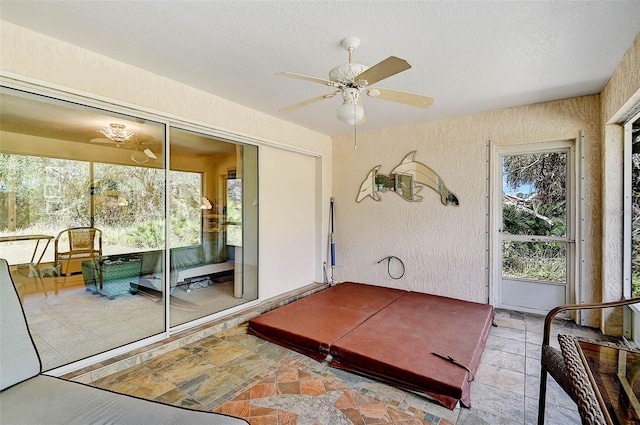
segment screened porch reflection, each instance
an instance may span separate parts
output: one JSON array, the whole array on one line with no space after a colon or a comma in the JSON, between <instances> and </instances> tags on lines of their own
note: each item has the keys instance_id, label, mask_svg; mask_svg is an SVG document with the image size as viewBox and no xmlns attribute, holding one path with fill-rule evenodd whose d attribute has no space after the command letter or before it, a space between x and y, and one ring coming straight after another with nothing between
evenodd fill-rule
<instances>
[{"instance_id":1,"label":"screened porch reflection","mask_svg":"<svg viewBox=\"0 0 640 425\"><path fill-rule=\"evenodd\" d=\"M166 156L165 124L4 88L0 94L0 257L7 260L45 371L154 337L161 338L174 326L189 327L191 323L257 298L257 279L245 275L246 268L255 269L256 264L243 264L243 249L252 252L258 248L243 246L243 218L257 216L256 207L244 208L243 191L257 194L257 160L247 169L247 159L257 158L257 149L183 130L170 129L170 156ZM228 239L229 213L232 221L235 237Z\"/></svg>"}]
</instances>

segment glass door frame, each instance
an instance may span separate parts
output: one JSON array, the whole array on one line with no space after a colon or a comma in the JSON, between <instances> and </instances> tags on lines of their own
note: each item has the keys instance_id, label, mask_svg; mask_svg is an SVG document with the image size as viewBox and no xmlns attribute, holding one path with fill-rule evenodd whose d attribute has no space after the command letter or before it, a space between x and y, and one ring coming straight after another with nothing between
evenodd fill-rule
<instances>
[{"instance_id":1,"label":"glass door frame","mask_svg":"<svg viewBox=\"0 0 640 425\"><path fill-rule=\"evenodd\" d=\"M168 172L171 170L171 129L197 134L231 144L256 147L256 173L258 178L259 172L257 158L259 154L259 144L250 142L239 136L230 138L228 134L223 135L211 128L191 123L170 119L166 127L165 142L165 184L168 188L171 180ZM171 325L171 307L170 302L165 302L165 327L167 335L170 336L211 322L222 317L229 316L237 312L259 304L259 262L255 272L256 279L255 299L221 311L213 313L179 324ZM171 246L168 242L165 247L165 255L164 259L165 265L164 288L165 294L170 294L171 288L170 276L171 272ZM171 201L170 197L166 191L165 204L166 215L165 230L165 240L170 241L172 230L170 216L170 207ZM255 236L255 258L258 263L259 235ZM243 152L241 161L243 165L247 160L247 153ZM245 209L244 207L242 225L250 221L244 219ZM244 280L244 263L241 262L243 268L240 275ZM256 216L256 233L259 227L258 216ZM243 226L243 246L244 244L244 235L248 233ZM245 192L243 188L243 204ZM259 194L259 187L255 188ZM242 170L243 176L246 171ZM255 179L258 184L259 178Z\"/></svg>"},{"instance_id":2,"label":"glass door frame","mask_svg":"<svg viewBox=\"0 0 640 425\"><path fill-rule=\"evenodd\" d=\"M633 140L632 129L634 123L640 119L640 104L634 108L635 113L623 124L624 139L623 158L624 165L623 178L624 182L623 229L623 298L629 298L633 297L632 282L632 223L633 219L632 202L633 193L632 176L632 144ZM640 343L640 306L636 305L631 305L623 309L623 335L637 343Z\"/></svg>"},{"instance_id":3,"label":"glass door frame","mask_svg":"<svg viewBox=\"0 0 640 425\"><path fill-rule=\"evenodd\" d=\"M259 154L259 147L268 141L222 130L194 121L100 96L48 84L40 81L0 76L0 86L10 89L60 101L73 103L84 107L95 108L108 112L125 115L132 118L139 118L164 125L165 133L164 158L165 188L169 184L170 156L170 129L173 128L197 132L230 143L257 147L256 159ZM170 326L170 311L169 297L165 296L164 330L156 334L52 369L45 372L52 376L61 376L66 374L148 345L164 340L175 334L213 321L222 317L230 316L239 311L259 305L259 296L254 300L174 327ZM163 275L165 295L169 293L170 285L169 270L170 250L167 242L164 248L164 259L165 269ZM165 240L169 241L170 231L169 208L170 198L165 191ZM259 264L257 264L256 273L257 284L256 293L259 293ZM259 249L259 235L256 235L256 256ZM256 168L260 165L256 162ZM258 176L260 171L256 169Z\"/></svg>"},{"instance_id":4,"label":"glass door frame","mask_svg":"<svg viewBox=\"0 0 640 425\"><path fill-rule=\"evenodd\" d=\"M502 252L503 236L502 232L503 220L502 204L503 184L503 157L509 156L555 152L567 152L567 171L566 194L567 206L566 213L567 219L566 234L565 238L534 236L511 237L517 240L542 242L555 241L561 238L566 244L566 280L565 297L566 303L574 302L579 289L579 285L578 254L578 248L576 244L576 235L578 234L577 181L576 139L505 146L498 146L494 148L491 177L493 176L491 210L491 259L491 279L490 284L491 304L498 308L504 308L513 309L514 305L504 306L503 301ZM538 310L523 308L518 311L538 313L544 313Z\"/></svg>"}]
</instances>

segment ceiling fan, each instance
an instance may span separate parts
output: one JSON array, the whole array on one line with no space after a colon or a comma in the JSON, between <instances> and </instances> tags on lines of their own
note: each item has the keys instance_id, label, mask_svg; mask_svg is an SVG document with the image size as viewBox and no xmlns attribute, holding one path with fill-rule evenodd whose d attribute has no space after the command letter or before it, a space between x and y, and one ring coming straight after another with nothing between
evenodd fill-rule
<instances>
[{"instance_id":1,"label":"ceiling fan","mask_svg":"<svg viewBox=\"0 0 640 425\"><path fill-rule=\"evenodd\" d=\"M131 155L131 160L136 163L141 164L148 162L151 159L158 159L154 152L148 147L141 151L137 150L139 146L151 145L154 143L137 141L130 139L136 134L125 129L126 125L115 123L111 123L108 127L102 128L96 131L105 136L104 138L95 138L90 140L91 143L100 143L113 144L118 148L123 147L136 150Z\"/></svg>"},{"instance_id":2,"label":"ceiling fan","mask_svg":"<svg viewBox=\"0 0 640 425\"><path fill-rule=\"evenodd\" d=\"M130 138L136 134L130 130L126 130L126 125L117 123L112 123L107 127L101 128L95 131L105 136L102 138L97 138L91 139L91 143L109 143L119 145L123 143L131 143Z\"/></svg>"},{"instance_id":3,"label":"ceiling fan","mask_svg":"<svg viewBox=\"0 0 640 425\"><path fill-rule=\"evenodd\" d=\"M354 36L342 40L341 44L349 53L349 62L335 67L329 71L329 80L290 72L278 72L277 75L309 81L332 87L338 89L327 94L306 100L280 110L280 112L287 112L326 99L331 98L340 93L343 99L343 104L336 110L338 119L350 125L357 125L365 121L361 95L363 91L370 97L404 104L422 108L427 108L433 104L434 99L430 97L412 93L378 87L371 87L371 85L412 67L406 60L391 56L371 67L352 62L353 51L359 46L360 40Z\"/></svg>"}]
</instances>

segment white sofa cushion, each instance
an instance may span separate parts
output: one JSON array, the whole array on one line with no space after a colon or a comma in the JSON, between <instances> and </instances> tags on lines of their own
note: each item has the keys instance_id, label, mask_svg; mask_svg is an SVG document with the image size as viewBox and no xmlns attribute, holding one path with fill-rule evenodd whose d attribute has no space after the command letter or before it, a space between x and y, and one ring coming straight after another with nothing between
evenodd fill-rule
<instances>
[{"instance_id":1,"label":"white sofa cushion","mask_svg":"<svg viewBox=\"0 0 640 425\"><path fill-rule=\"evenodd\" d=\"M49 376L40 375L41 365L35 346L28 330L25 316L6 261L0 258L0 423L16 425L23 424L69 425L74 424L152 424L156 425L173 424L247 425L248 421L221 414L191 410L103 390L98 388Z\"/></svg>"},{"instance_id":2,"label":"white sofa cushion","mask_svg":"<svg viewBox=\"0 0 640 425\"><path fill-rule=\"evenodd\" d=\"M152 424L157 425L176 424L245 425L249 423L244 420L216 413L191 410L115 393L78 383L72 382L49 376L40 375L0 393L0 416L2 423L15 425L26 424L68 425L105 424Z\"/></svg>"},{"instance_id":3,"label":"white sofa cushion","mask_svg":"<svg viewBox=\"0 0 640 425\"><path fill-rule=\"evenodd\" d=\"M8 264L5 259L0 259L0 391L39 374L41 370L41 363L34 344L28 329L24 313L10 274Z\"/></svg>"}]
</instances>

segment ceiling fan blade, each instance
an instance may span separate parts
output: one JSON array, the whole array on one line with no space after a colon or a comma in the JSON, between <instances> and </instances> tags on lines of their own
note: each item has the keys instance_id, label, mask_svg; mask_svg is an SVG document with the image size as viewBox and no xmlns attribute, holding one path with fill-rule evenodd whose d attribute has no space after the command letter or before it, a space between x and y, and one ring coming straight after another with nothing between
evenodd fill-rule
<instances>
[{"instance_id":1,"label":"ceiling fan blade","mask_svg":"<svg viewBox=\"0 0 640 425\"><path fill-rule=\"evenodd\" d=\"M279 72L274 75L283 76L298 79L300 79L334 87L339 87L339 84L332 81L316 77L308 76L300 74L289 72Z\"/></svg>"},{"instance_id":2,"label":"ceiling fan blade","mask_svg":"<svg viewBox=\"0 0 640 425\"><path fill-rule=\"evenodd\" d=\"M288 112L301 107L326 99L334 97L340 91L335 91L337 92L330 93L309 99L282 109L278 112Z\"/></svg>"},{"instance_id":3,"label":"ceiling fan blade","mask_svg":"<svg viewBox=\"0 0 640 425\"><path fill-rule=\"evenodd\" d=\"M424 108L430 107L433 103L434 99L430 97L407 92L376 87L377 88L371 88L367 90L367 95L374 98L395 102L417 107Z\"/></svg>"},{"instance_id":4,"label":"ceiling fan blade","mask_svg":"<svg viewBox=\"0 0 640 425\"><path fill-rule=\"evenodd\" d=\"M366 80L366 85L370 85L396 74L411 68L411 65L406 60L393 56L391 56L386 59L371 67L354 78L354 82L357 83L362 80Z\"/></svg>"},{"instance_id":5,"label":"ceiling fan blade","mask_svg":"<svg viewBox=\"0 0 640 425\"><path fill-rule=\"evenodd\" d=\"M145 149L144 149L143 153L148 157L155 160L158 159L158 158L155 153L148 148L147 148Z\"/></svg>"},{"instance_id":6,"label":"ceiling fan blade","mask_svg":"<svg viewBox=\"0 0 640 425\"><path fill-rule=\"evenodd\" d=\"M116 144L116 142L106 138L94 138L89 141L92 143Z\"/></svg>"}]
</instances>

